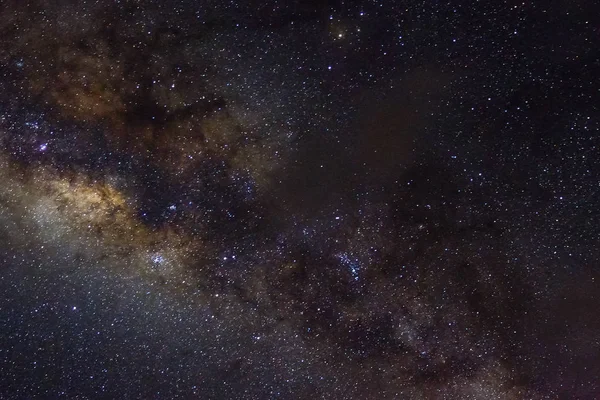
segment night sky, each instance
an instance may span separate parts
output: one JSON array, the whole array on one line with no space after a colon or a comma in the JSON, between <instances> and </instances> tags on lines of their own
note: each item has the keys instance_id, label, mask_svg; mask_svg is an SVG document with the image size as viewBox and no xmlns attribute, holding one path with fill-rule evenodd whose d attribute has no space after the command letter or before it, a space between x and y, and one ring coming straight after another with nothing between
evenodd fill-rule
<instances>
[{"instance_id":1,"label":"night sky","mask_svg":"<svg viewBox=\"0 0 600 400\"><path fill-rule=\"evenodd\" d=\"M3 0L0 6L0 399L599 399L600 393L600 7L595 0L500 1L130 0Z\"/></svg>"}]
</instances>

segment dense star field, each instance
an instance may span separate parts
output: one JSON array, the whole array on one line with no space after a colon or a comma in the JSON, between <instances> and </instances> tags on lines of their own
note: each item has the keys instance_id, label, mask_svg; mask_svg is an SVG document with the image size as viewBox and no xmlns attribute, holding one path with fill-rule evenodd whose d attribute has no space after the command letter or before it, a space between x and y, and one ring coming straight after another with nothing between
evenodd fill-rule
<instances>
[{"instance_id":1,"label":"dense star field","mask_svg":"<svg viewBox=\"0 0 600 400\"><path fill-rule=\"evenodd\" d=\"M4 0L0 10L0 399L600 399L600 37L599 6L594 0L522 1L371 1L74 0Z\"/></svg>"}]
</instances>

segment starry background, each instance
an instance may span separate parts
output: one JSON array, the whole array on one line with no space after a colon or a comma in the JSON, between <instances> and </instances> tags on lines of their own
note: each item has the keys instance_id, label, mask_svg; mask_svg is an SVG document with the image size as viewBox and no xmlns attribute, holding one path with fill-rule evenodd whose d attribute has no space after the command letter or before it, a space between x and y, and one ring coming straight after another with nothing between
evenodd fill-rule
<instances>
[{"instance_id":1,"label":"starry background","mask_svg":"<svg viewBox=\"0 0 600 400\"><path fill-rule=\"evenodd\" d=\"M594 399L600 397L600 269L600 75L598 6L593 0L525 1L284 1L4 0L0 6L0 399L317 399Z\"/></svg>"}]
</instances>

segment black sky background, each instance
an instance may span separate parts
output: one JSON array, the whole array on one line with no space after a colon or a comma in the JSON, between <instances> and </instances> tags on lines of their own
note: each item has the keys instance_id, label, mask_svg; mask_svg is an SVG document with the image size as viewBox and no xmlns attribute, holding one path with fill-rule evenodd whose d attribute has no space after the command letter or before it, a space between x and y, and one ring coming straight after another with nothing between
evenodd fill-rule
<instances>
[{"instance_id":1,"label":"black sky background","mask_svg":"<svg viewBox=\"0 0 600 400\"><path fill-rule=\"evenodd\" d=\"M143 1L37 1L0 2L0 379L0 398L312 399L594 399L600 396L598 326L600 150L598 7L593 1L524 2L308 1L289 2Z\"/></svg>"}]
</instances>

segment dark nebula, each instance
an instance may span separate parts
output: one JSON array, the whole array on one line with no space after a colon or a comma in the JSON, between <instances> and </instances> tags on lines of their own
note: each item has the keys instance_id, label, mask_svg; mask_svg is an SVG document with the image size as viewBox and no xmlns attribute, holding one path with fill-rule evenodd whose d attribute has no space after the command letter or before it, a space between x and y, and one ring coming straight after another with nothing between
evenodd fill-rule
<instances>
[{"instance_id":1,"label":"dark nebula","mask_svg":"<svg viewBox=\"0 0 600 400\"><path fill-rule=\"evenodd\" d=\"M600 269L600 13L594 1L519 2L305 1L70 1L0 1L0 399L600 399Z\"/></svg>"}]
</instances>

